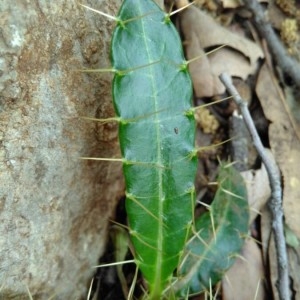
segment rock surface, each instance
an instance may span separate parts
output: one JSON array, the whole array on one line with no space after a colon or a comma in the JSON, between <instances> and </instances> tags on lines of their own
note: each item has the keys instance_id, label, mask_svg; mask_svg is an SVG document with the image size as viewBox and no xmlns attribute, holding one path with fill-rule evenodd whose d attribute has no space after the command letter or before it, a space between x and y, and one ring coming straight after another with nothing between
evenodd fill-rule
<instances>
[{"instance_id":1,"label":"rock surface","mask_svg":"<svg viewBox=\"0 0 300 300\"><path fill-rule=\"evenodd\" d=\"M89 281L94 271L91 266L96 265L105 245L108 223L123 189L121 166L117 163L83 161L77 158L81 156L106 157L119 157L116 124L101 125L97 123L80 119L81 115L106 118L114 115L111 100L111 74L80 73L81 68L101 68L109 66L109 43L114 23L106 18L79 6L75 0L42 1L2 0L0 4L0 199L0 299L28 299L28 290L34 299L84 299ZM91 7L115 15L121 1L92 0L84 3Z\"/></svg>"}]
</instances>

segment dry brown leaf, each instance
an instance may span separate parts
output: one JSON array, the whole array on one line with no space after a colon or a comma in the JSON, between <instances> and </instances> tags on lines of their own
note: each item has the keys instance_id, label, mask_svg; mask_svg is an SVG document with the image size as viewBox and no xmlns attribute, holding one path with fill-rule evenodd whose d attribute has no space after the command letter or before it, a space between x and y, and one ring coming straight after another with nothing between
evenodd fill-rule
<instances>
[{"instance_id":1,"label":"dry brown leaf","mask_svg":"<svg viewBox=\"0 0 300 300\"><path fill-rule=\"evenodd\" d=\"M257 244L251 239L247 239L243 248L242 253L242 258L237 258L235 263L225 275L222 281L222 286L223 300L234 300L247 299L251 300L255 299L257 300L261 300L265 299L264 280L264 270L262 258L261 253Z\"/></svg>"},{"instance_id":2,"label":"dry brown leaf","mask_svg":"<svg viewBox=\"0 0 300 300\"><path fill-rule=\"evenodd\" d=\"M196 35L191 33L188 47L186 47L186 54L188 59L197 57L201 57L200 59L194 62L189 65L189 70L192 76L193 84L196 94L196 96L201 97L210 97L214 95L214 77L212 73L212 69L209 60L201 46L200 42ZM202 75L205 74L205 76Z\"/></svg>"},{"instance_id":3,"label":"dry brown leaf","mask_svg":"<svg viewBox=\"0 0 300 300\"><path fill-rule=\"evenodd\" d=\"M245 181L247 189L248 199L249 204L250 208L250 225L261 210L265 205L270 197L271 193L269 182L268 175L263 164L261 169L256 170L252 170L246 171L241 173Z\"/></svg>"},{"instance_id":4,"label":"dry brown leaf","mask_svg":"<svg viewBox=\"0 0 300 300\"><path fill-rule=\"evenodd\" d=\"M275 28L278 30L280 30L282 22L286 19L286 17L282 11L280 9L275 3L274 0L270 2L270 3L268 6L268 17L271 24L273 28Z\"/></svg>"},{"instance_id":5,"label":"dry brown leaf","mask_svg":"<svg viewBox=\"0 0 300 300\"><path fill-rule=\"evenodd\" d=\"M222 6L225 8L236 8L241 6L241 2L238 0L222 0L221 3L222 1Z\"/></svg>"},{"instance_id":6,"label":"dry brown leaf","mask_svg":"<svg viewBox=\"0 0 300 300\"><path fill-rule=\"evenodd\" d=\"M203 59L198 59L190 64L191 71L195 92L197 97L210 97L214 95L224 93L225 89L219 80L220 70L225 71L232 76L246 78L256 70L258 57L263 57L262 50L253 42L243 37L233 33L219 24L211 17L197 8L192 6L182 11L180 15L181 21L181 25L185 40L187 55L189 60L194 58L201 53L200 47L203 49L224 45L228 47L226 51L219 55L217 54L208 56L209 63ZM202 80L206 80L206 84L198 84ZM209 71L209 64L212 66ZM226 62L230 59L230 63ZM201 64L205 64L204 68ZM211 57L215 59L213 61ZM229 57L229 52L231 53Z\"/></svg>"},{"instance_id":7,"label":"dry brown leaf","mask_svg":"<svg viewBox=\"0 0 300 300\"><path fill-rule=\"evenodd\" d=\"M223 7L226 8L236 8L242 6L242 4L240 0L221 0L222 4ZM265 2L265 3L269 1L267 0L260 0L257 2Z\"/></svg>"},{"instance_id":8,"label":"dry brown leaf","mask_svg":"<svg viewBox=\"0 0 300 300\"><path fill-rule=\"evenodd\" d=\"M299 176L300 158L300 141L298 137L298 133L292 120L291 114L289 114L281 94L279 93L280 89L277 82L274 79L265 64L260 71L256 87L256 92L266 116L271 122L269 129L269 136L271 148L276 160L283 175L283 204L286 223L295 234L300 238L300 180Z\"/></svg>"},{"instance_id":9,"label":"dry brown leaf","mask_svg":"<svg viewBox=\"0 0 300 300\"><path fill-rule=\"evenodd\" d=\"M242 78L245 81L249 75L255 73L257 67L256 64L250 64L244 55L240 52L235 51L227 47L219 50L210 54L208 57L212 70L214 77L214 95L219 94L225 91L225 87L224 86L219 79L219 75L224 72L230 72L231 76Z\"/></svg>"}]
</instances>

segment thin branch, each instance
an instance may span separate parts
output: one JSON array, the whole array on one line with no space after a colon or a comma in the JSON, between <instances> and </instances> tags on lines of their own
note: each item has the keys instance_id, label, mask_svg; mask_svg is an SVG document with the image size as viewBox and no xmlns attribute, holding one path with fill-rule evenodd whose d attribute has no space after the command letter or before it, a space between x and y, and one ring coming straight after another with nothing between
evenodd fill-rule
<instances>
[{"instance_id":1,"label":"thin branch","mask_svg":"<svg viewBox=\"0 0 300 300\"><path fill-rule=\"evenodd\" d=\"M266 168L270 182L272 192L270 202L269 204L272 215L272 228L274 232L278 266L278 283L277 287L279 294L281 300L290 300L289 280L288 261L286 245L284 233L282 198L281 178L279 169L273 156L268 154L261 141L254 124L246 103L241 97L232 83L232 81L229 75L225 73L220 75L220 79L236 103L240 110L253 141L253 143Z\"/></svg>"},{"instance_id":2,"label":"thin branch","mask_svg":"<svg viewBox=\"0 0 300 300\"><path fill-rule=\"evenodd\" d=\"M284 75L291 78L296 87L300 89L300 64L296 60L289 56L285 48L275 33L270 23L265 17L264 12L261 6L257 0L244 0L245 7L249 9L253 13L254 22L259 33L267 42L269 49L273 56L275 61L282 70Z\"/></svg>"}]
</instances>

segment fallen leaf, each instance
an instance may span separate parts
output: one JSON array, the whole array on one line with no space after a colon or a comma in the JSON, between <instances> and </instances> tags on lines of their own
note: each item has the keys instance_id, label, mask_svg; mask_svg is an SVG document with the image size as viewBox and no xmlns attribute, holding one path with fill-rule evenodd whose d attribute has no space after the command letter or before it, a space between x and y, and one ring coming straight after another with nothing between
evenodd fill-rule
<instances>
[{"instance_id":1,"label":"fallen leaf","mask_svg":"<svg viewBox=\"0 0 300 300\"><path fill-rule=\"evenodd\" d=\"M246 184L248 197L248 201L250 208L250 225L254 220L258 214L266 204L271 194L271 188L270 190L268 175L263 164L260 169L256 170L252 170L246 171L241 173L244 179Z\"/></svg>"},{"instance_id":2,"label":"fallen leaf","mask_svg":"<svg viewBox=\"0 0 300 300\"><path fill-rule=\"evenodd\" d=\"M197 97L210 97L224 93L225 88L218 79L220 72L225 71L234 77L240 77L245 79L256 71L258 58L264 56L261 49L255 43L244 37L233 33L219 24L210 16L193 6L185 9L180 13L181 27L184 36L187 58L190 60L202 54L205 49L210 49L217 46L226 45L226 47L205 58L198 59L190 63L190 70L194 85L195 93ZM204 79L204 83L200 82Z\"/></svg>"},{"instance_id":3,"label":"fallen leaf","mask_svg":"<svg viewBox=\"0 0 300 300\"><path fill-rule=\"evenodd\" d=\"M300 156L300 141L298 136L299 132L296 126L280 92L280 87L269 71L266 63L261 69L258 78L256 88L256 92L264 111L266 117L271 123L269 127L269 138L272 151L278 164L283 176L283 205L285 218L285 222L294 233L300 238L300 180L299 176Z\"/></svg>"},{"instance_id":4,"label":"fallen leaf","mask_svg":"<svg viewBox=\"0 0 300 300\"><path fill-rule=\"evenodd\" d=\"M221 3L222 1L222 6L225 8L236 8L241 6L241 2L238 0L222 0Z\"/></svg>"},{"instance_id":5,"label":"fallen leaf","mask_svg":"<svg viewBox=\"0 0 300 300\"><path fill-rule=\"evenodd\" d=\"M213 75L211 66L209 60L201 46L200 42L196 35L191 33L188 47L186 47L186 55L188 59L197 57L201 57L198 60L190 64L189 65L189 70L192 77L194 89L196 94L199 98L204 97L210 97L214 95L214 90L215 78ZM205 76L202 75L205 74Z\"/></svg>"},{"instance_id":6,"label":"fallen leaf","mask_svg":"<svg viewBox=\"0 0 300 300\"><path fill-rule=\"evenodd\" d=\"M237 0L221 0L223 8L228 8L226 9L231 8L229 9L237 8L242 6L241 1ZM257 2L270 2L267 0L260 0Z\"/></svg>"},{"instance_id":7,"label":"fallen leaf","mask_svg":"<svg viewBox=\"0 0 300 300\"><path fill-rule=\"evenodd\" d=\"M228 300L251 299L261 300L265 299L264 280L264 270L263 263L260 250L257 244L251 239L247 239L244 246L241 254L242 258L237 258L235 263L225 275L222 281L222 292L223 300Z\"/></svg>"},{"instance_id":8,"label":"fallen leaf","mask_svg":"<svg viewBox=\"0 0 300 300\"><path fill-rule=\"evenodd\" d=\"M271 23L272 27L278 30L280 30L282 22L286 19L286 16L284 14L276 4L275 1L271 1L269 5L268 6L268 10L267 10L270 23Z\"/></svg>"},{"instance_id":9,"label":"fallen leaf","mask_svg":"<svg viewBox=\"0 0 300 300\"><path fill-rule=\"evenodd\" d=\"M240 52L235 51L227 47L225 47L215 52L211 53L208 57L212 70L214 77L214 82L215 86L214 93L218 94L222 91L223 93L224 86L219 79L219 75L224 72L229 72L232 76L241 78L245 81L249 75L255 73L257 67L256 63L250 64L244 55Z\"/></svg>"}]
</instances>

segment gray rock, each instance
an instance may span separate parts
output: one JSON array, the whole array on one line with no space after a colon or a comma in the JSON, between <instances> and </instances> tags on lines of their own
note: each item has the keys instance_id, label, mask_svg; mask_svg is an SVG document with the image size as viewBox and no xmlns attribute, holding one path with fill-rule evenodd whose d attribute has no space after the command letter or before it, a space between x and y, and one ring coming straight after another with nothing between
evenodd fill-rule
<instances>
[{"instance_id":1,"label":"gray rock","mask_svg":"<svg viewBox=\"0 0 300 300\"><path fill-rule=\"evenodd\" d=\"M79 6L75 0L38 1L10 0L1 0L0 7L0 226L0 299L28 299L28 290L35 299L79 299L84 297L92 274L105 245L107 228L117 202L124 189L120 163L115 163L79 160L79 156L104 157L120 157L117 139L117 125L112 123L104 125L94 122L82 120L81 116L108 118L114 115L111 98L111 74L81 73L80 69L109 67L109 43L114 23L106 18ZM89 6L115 15L121 1L88 1Z\"/></svg>"}]
</instances>

